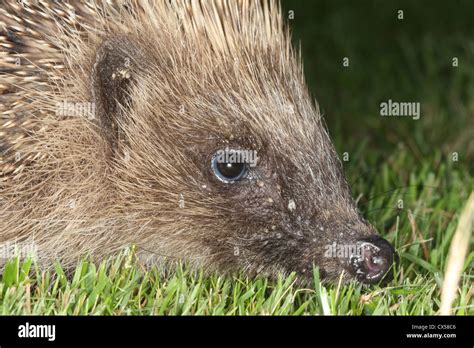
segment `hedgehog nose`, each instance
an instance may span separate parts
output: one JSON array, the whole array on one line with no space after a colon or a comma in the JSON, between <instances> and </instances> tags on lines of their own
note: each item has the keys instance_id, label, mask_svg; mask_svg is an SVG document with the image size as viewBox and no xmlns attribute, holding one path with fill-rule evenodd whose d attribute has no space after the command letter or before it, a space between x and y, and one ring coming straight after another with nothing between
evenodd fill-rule
<instances>
[{"instance_id":1,"label":"hedgehog nose","mask_svg":"<svg viewBox=\"0 0 474 348\"><path fill-rule=\"evenodd\" d=\"M394 249L390 243L384 239L378 236L372 236L359 240L357 243L357 253L351 257L350 262L357 279L362 282L369 284L378 283L383 277L385 282L391 280L391 273L387 275L387 272L391 267L394 261L398 259Z\"/></svg>"}]
</instances>

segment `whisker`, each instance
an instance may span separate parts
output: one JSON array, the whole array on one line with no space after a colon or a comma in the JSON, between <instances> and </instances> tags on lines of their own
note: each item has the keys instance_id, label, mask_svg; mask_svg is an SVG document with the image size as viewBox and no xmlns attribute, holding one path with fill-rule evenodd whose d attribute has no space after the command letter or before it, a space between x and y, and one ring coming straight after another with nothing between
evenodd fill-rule
<instances>
[{"instance_id":1,"label":"whisker","mask_svg":"<svg viewBox=\"0 0 474 348\"><path fill-rule=\"evenodd\" d=\"M138 246L137 245L137 249L141 250L164 258L168 258L176 260L180 260L184 259L182 257L166 255ZM187 257L185 258L189 261L206 258L226 253L226 251L221 251L211 254L202 255L193 257Z\"/></svg>"},{"instance_id":2,"label":"whisker","mask_svg":"<svg viewBox=\"0 0 474 348\"><path fill-rule=\"evenodd\" d=\"M148 249L141 247L137 245L137 250L140 250L145 251L152 254L162 257L166 258L179 259L178 257L174 256L167 255L158 253L159 252L152 251Z\"/></svg>"},{"instance_id":3,"label":"whisker","mask_svg":"<svg viewBox=\"0 0 474 348\"><path fill-rule=\"evenodd\" d=\"M434 240L434 238L429 238L424 240L414 241L411 243L406 244L397 248L397 251L402 250L413 245L420 244L428 243L429 242Z\"/></svg>"},{"instance_id":4,"label":"whisker","mask_svg":"<svg viewBox=\"0 0 474 348\"><path fill-rule=\"evenodd\" d=\"M401 208L385 207L378 207L365 212L365 214L369 214L371 212L379 210L396 210L400 212L404 212L405 214L409 214L409 210L405 208ZM413 216L415 216L420 219L427 219L428 217L423 216L419 214L416 214L412 213ZM392 215L391 217L393 217Z\"/></svg>"},{"instance_id":5,"label":"whisker","mask_svg":"<svg viewBox=\"0 0 474 348\"><path fill-rule=\"evenodd\" d=\"M363 204L366 204L371 201L378 197L397 191L397 190L406 189L413 187L429 188L434 189L439 189L446 190L446 188L436 187L438 186L420 185L405 185L407 186L402 186L394 188L395 189L388 190L378 194L376 194L364 200Z\"/></svg>"},{"instance_id":6,"label":"whisker","mask_svg":"<svg viewBox=\"0 0 474 348\"><path fill-rule=\"evenodd\" d=\"M353 180L353 181L350 182L350 187L353 187L355 182L359 180L366 175L372 172L374 172L378 169L370 169L364 172Z\"/></svg>"}]
</instances>

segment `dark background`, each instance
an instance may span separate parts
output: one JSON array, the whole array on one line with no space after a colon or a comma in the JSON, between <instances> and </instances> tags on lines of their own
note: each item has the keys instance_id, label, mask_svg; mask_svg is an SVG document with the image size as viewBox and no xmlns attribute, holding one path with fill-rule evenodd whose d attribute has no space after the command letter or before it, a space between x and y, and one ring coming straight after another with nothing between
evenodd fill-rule
<instances>
[{"instance_id":1,"label":"dark background","mask_svg":"<svg viewBox=\"0 0 474 348\"><path fill-rule=\"evenodd\" d=\"M474 1L452 1L314 0L284 0L282 4L286 18L290 10L294 11L294 19L288 20L296 47L301 43L305 73L309 87L324 115L332 138L339 153L346 151L357 156L358 161L368 161L366 167L376 165L395 151L405 151L414 162L432 161L434 166L449 159L453 151L459 153L459 166L463 166L472 173L474 158ZM388 100L421 103L421 118L415 121L410 117L395 117L389 118L380 116L380 103ZM342 67L343 56L350 58L350 67ZM452 66L453 57L460 59L458 68ZM398 10L403 10L404 20L398 20Z\"/></svg>"}]
</instances>

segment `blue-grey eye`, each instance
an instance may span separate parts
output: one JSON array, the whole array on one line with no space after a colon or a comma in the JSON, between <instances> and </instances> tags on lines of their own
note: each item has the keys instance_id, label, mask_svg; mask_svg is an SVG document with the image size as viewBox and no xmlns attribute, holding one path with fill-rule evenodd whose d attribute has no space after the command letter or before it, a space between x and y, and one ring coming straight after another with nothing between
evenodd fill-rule
<instances>
[{"instance_id":1,"label":"blue-grey eye","mask_svg":"<svg viewBox=\"0 0 474 348\"><path fill-rule=\"evenodd\" d=\"M233 153L228 153L224 155L218 152L212 159L212 169L215 176L220 180L227 183L238 181L244 178L248 171L248 167L247 163L234 161L232 159L236 157L231 155Z\"/></svg>"}]
</instances>

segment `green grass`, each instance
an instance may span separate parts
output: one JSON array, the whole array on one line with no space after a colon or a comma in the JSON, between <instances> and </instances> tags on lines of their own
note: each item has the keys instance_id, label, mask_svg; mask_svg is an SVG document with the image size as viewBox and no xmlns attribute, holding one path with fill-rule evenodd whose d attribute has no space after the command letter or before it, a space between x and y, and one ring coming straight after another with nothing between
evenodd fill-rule
<instances>
[{"instance_id":1,"label":"green grass","mask_svg":"<svg viewBox=\"0 0 474 348\"><path fill-rule=\"evenodd\" d=\"M154 315L170 314L177 315L293 315L312 314L365 315L386 314L411 315L436 314L440 305L440 291L448 248L464 201L474 184L467 172L453 168L447 163L426 162L411 172L393 170L408 165L415 166L403 151L386 159L384 164L373 174L355 181L353 185L355 195L364 193L358 204L369 219L389 241L394 243L401 257L400 265L395 271L395 280L384 287L356 284L321 284L316 269L314 285L301 289L295 282L295 275L273 281L266 279L249 279L244 275L224 276L191 269L182 264L167 272L154 268L146 270L136 262L133 250L98 264L82 260L73 272L67 275L58 263L49 271L40 270L32 261L10 260L0 280L0 314L35 314ZM474 295L472 266L474 259L474 252L471 251L465 264L465 269L454 306L456 315L474 314ZM398 199L404 199L404 209L397 209ZM408 213L413 215L413 224L408 217ZM400 186L404 188L389 191Z\"/></svg>"},{"instance_id":2,"label":"green grass","mask_svg":"<svg viewBox=\"0 0 474 348\"><path fill-rule=\"evenodd\" d=\"M385 287L360 285L355 283L344 285L323 285L316 279L312 287L301 288L296 285L294 276L276 281L248 279L245 275L224 276L189 270L184 264L165 273L158 269L144 270L134 261L133 253L95 264L83 259L71 274L66 275L59 264L49 271L41 271L32 261L11 260L0 279L0 314L223 314L227 315L270 314L292 315L313 314L371 315L376 314L419 315L437 314L440 306L440 292L449 246L463 206L474 186L474 64L474 27L470 25L474 3L470 1L340 1L284 1L284 10L295 10L295 19L290 22L296 42L301 42L307 80L325 115L331 136L339 153L348 152L351 160L343 163L360 210L385 238L394 244L401 258L394 280ZM454 306L455 315L474 315L474 244L472 239ZM379 103L388 99L421 102L421 120L380 118ZM405 10L405 21L394 20L396 9ZM459 57L460 67L450 67L451 57ZM350 68L343 68L341 63L344 56L350 57ZM452 161L452 152L459 153L459 162Z\"/></svg>"}]
</instances>

